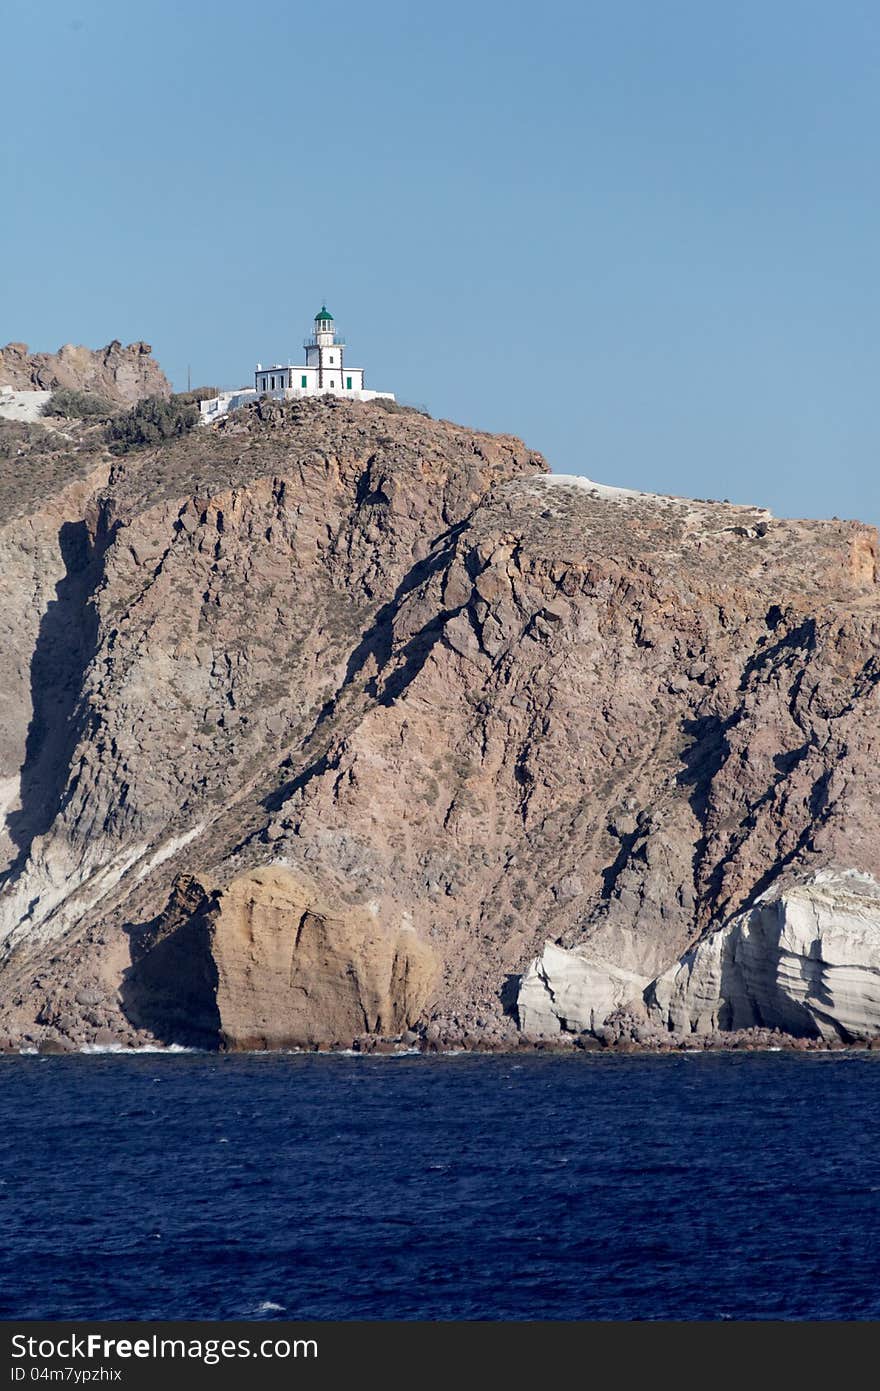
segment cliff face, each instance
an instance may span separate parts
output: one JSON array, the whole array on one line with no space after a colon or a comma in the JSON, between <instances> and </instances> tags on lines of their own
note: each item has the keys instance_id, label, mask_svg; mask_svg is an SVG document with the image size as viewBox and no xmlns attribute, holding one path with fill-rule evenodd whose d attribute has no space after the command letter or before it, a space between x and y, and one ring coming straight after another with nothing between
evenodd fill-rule
<instances>
[{"instance_id":1,"label":"cliff face","mask_svg":"<svg viewBox=\"0 0 880 1391\"><path fill-rule=\"evenodd\" d=\"M198 1016L202 1037L233 1044L334 1041L433 1020L440 1033L509 1037L515 982L548 938L643 981L659 976L707 929L750 903L782 873L843 863L880 876L876 783L878 614L875 532L854 522L779 522L760 510L635 494L555 477L523 444L367 404L260 404L212 429L117 461L105 486L97 445L73 492L59 490L30 522L47 542L11 579L0 671L12 673L18 711L2 733L10 855L0 912L0 1030L13 1038L180 1038L181 1019ZM5 544L14 556L22 522L9 522ZM49 691L47 663L62 661L63 679ZM311 924L298 957L293 946L304 914Z\"/></svg>"},{"instance_id":2,"label":"cliff face","mask_svg":"<svg viewBox=\"0 0 880 1391\"><path fill-rule=\"evenodd\" d=\"M316 889L282 865L271 864L238 876L225 888L211 892L193 880L178 879L164 911L133 940L132 964L123 988L128 1017L145 1030L156 1030L171 1042L210 1046L219 1040L230 1049L268 1049L307 1044L347 1045L359 1034L395 1035L418 1021L429 998L437 969L433 951L408 920L389 918L378 903L327 905Z\"/></svg>"},{"instance_id":3,"label":"cliff face","mask_svg":"<svg viewBox=\"0 0 880 1391\"><path fill-rule=\"evenodd\" d=\"M771 1025L793 1035L848 1041L880 1034L880 887L870 875L826 870L787 886L778 886L761 896L752 908L734 916L725 927L709 935L648 987L647 1000L650 1015L669 1031L698 1034Z\"/></svg>"},{"instance_id":4,"label":"cliff face","mask_svg":"<svg viewBox=\"0 0 880 1391\"><path fill-rule=\"evenodd\" d=\"M129 406L148 396L170 397L172 387L152 356L150 344L136 342L125 347L115 340L103 348L95 350L67 343L55 353L29 354L26 343L10 343L0 350L0 386L7 386L15 390L54 390L60 388L91 391L110 401Z\"/></svg>"}]
</instances>

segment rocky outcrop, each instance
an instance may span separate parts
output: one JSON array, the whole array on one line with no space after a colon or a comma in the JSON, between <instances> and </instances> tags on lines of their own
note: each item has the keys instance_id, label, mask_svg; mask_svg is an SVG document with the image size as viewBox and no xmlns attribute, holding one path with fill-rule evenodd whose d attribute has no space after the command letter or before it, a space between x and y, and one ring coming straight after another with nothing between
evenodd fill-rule
<instances>
[{"instance_id":1,"label":"rocky outcrop","mask_svg":"<svg viewBox=\"0 0 880 1391\"><path fill-rule=\"evenodd\" d=\"M132 963L123 992L125 1011L131 1022L165 1041L240 1049L267 1049L328 1044L347 1045L362 1034L396 1035L419 1020L436 976L436 960L430 945L418 936L408 918L395 917L375 902L363 905L326 904L313 888L283 865L272 864L243 874L222 889L209 891L192 879L177 881L167 910L132 941Z\"/></svg>"},{"instance_id":2,"label":"rocky outcrop","mask_svg":"<svg viewBox=\"0 0 880 1391\"><path fill-rule=\"evenodd\" d=\"M334 921L351 910L362 934L407 922L433 952L437 971L420 1016L448 1034L501 1036L521 978L547 942L641 981L659 977L714 925L725 922L775 885L841 862L880 876L876 705L880 632L874 529L851 522L779 521L760 509L639 494L548 474L544 461L521 443L371 404L259 402L211 428L109 461L102 442L66 422L61 440L85 485L61 506L58 489L28 510L36 539L27 562L16 557L21 507L0 531L11 564L0 658L16 708L0 729L12 848L0 904L0 1034L36 1038L48 1011L87 1043L94 1028L161 1037L129 1008L133 944L146 934L186 941L170 887L187 875L216 895L279 862ZM601 1013L595 981L552 1014L558 1029ZM286 1037L284 1019L249 1026L243 1003L229 1039ZM76 989L101 978L104 1012L77 1013ZM556 968L531 982L545 1017ZM201 1033L219 1039L216 990ZM357 1010L380 989L361 974ZM205 915L192 906L183 914L195 934ZM398 1024L386 1004L369 1017ZM313 959L333 957L328 938Z\"/></svg>"},{"instance_id":3,"label":"rocky outcrop","mask_svg":"<svg viewBox=\"0 0 880 1391\"><path fill-rule=\"evenodd\" d=\"M880 886L873 877L853 871L824 871L798 882L766 892L749 910L737 914L722 928L708 935L651 985L647 997L651 1016L672 1031L697 1034L764 1027L792 1035L851 1041L880 1034Z\"/></svg>"},{"instance_id":4,"label":"rocky outcrop","mask_svg":"<svg viewBox=\"0 0 880 1391\"><path fill-rule=\"evenodd\" d=\"M61 388L92 392L111 402L129 406L148 396L169 397L172 387L152 355L150 344L138 341L125 347L116 339L104 348L94 350L67 343L55 353L28 354L27 344L13 342L0 349L0 387L9 387L15 390L54 390Z\"/></svg>"},{"instance_id":5,"label":"rocky outcrop","mask_svg":"<svg viewBox=\"0 0 880 1391\"><path fill-rule=\"evenodd\" d=\"M565 1032L596 1032L614 1010L639 1001L648 983L648 979L605 962L591 959L588 949L565 950L548 941L541 955L530 963L522 978L517 997L517 1009L520 1028L529 1036L546 1037Z\"/></svg>"},{"instance_id":6,"label":"rocky outcrop","mask_svg":"<svg viewBox=\"0 0 880 1391\"><path fill-rule=\"evenodd\" d=\"M222 1037L230 1047L245 1048L348 1042L361 1034L396 1035L419 1020L437 974L432 947L417 935L410 919L390 919L376 901L360 907L329 906L285 867L271 866L243 875L218 894L210 942L218 976L217 999Z\"/></svg>"}]
</instances>

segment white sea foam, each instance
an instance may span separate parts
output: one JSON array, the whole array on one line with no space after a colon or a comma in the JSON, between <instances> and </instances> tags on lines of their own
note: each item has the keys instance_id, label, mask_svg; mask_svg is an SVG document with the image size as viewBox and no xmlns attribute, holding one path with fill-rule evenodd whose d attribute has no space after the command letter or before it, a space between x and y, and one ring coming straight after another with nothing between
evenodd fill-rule
<instances>
[{"instance_id":1,"label":"white sea foam","mask_svg":"<svg viewBox=\"0 0 880 1391\"><path fill-rule=\"evenodd\" d=\"M122 1044L114 1043L112 1044L85 1044L77 1051L83 1054L102 1054L123 1055L148 1054L192 1054L207 1053L211 1050L206 1050L174 1044L168 1045L146 1045L135 1047L128 1047Z\"/></svg>"}]
</instances>

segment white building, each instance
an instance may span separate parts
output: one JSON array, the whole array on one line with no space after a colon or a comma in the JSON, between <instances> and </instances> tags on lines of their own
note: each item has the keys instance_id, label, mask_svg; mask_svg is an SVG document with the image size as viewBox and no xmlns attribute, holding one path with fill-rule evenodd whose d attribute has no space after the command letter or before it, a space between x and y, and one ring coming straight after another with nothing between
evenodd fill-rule
<instances>
[{"instance_id":1,"label":"white building","mask_svg":"<svg viewBox=\"0 0 880 1391\"><path fill-rule=\"evenodd\" d=\"M313 334L304 340L305 364L296 365L291 363L265 366L259 362L256 367L253 390L244 388L237 391L228 391L199 404L203 423L207 423L247 402L266 395L282 400L316 396L331 395L359 401L367 401L379 398L395 400L393 393L367 390L364 385L364 369L350 367L345 362L345 341L325 305L315 317Z\"/></svg>"}]
</instances>

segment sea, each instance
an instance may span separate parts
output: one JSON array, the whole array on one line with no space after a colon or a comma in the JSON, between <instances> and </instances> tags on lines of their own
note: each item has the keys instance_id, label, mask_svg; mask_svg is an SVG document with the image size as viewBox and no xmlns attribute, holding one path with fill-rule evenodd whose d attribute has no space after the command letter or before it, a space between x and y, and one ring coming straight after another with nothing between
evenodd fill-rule
<instances>
[{"instance_id":1,"label":"sea","mask_svg":"<svg viewBox=\"0 0 880 1391\"><path fill-rule=\"evenodd\" d=\"M7 1319L783 1320L880 1318L880 1053L764 1054L425 1056L106 1054L0 1058L0 1317Z\"/></svg>"}]
</instances>

